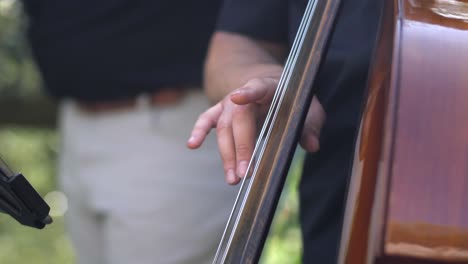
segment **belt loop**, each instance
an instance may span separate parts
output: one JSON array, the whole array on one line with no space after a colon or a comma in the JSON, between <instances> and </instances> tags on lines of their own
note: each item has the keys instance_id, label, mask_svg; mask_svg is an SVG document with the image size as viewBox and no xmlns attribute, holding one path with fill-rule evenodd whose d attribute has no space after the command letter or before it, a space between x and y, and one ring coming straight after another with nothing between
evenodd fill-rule
<instances>
[{"instance_id":1,"label":"belt loop","mask_svg":"<svg viewBox=\"0 0 468 264\"><path fill-rule=\"evenodd\" d=\"M138 95L136 99L136 108L140 110L146 110L150 108L151 106L151 100L150 96L146 93L144 93L139 95Z\"/></svg>"}]
</instances>

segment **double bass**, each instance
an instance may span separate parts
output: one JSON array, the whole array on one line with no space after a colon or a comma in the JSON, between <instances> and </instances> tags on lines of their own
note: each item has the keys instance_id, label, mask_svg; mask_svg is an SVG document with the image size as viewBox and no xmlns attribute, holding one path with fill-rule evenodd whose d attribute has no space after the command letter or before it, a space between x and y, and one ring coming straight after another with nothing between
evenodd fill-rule
<instances>
[{"instance_id":1,"label":"double bass","mask_svg":"<svg viewBox=\"0 0 468 264\"><path fill-rule=\"evenodd\" d=\"M468 69L464 66L468 59L468 2L464 0L380 0L384 2L378 39L369 76L367 95L357 140L347 199L340 246L338 250L338 264L401 264L468 263L468 101ZM309 105L315 92L311 88L327 45L341 0L310 0L306 10L263 127L258 137L256 146L213 263L257 263L260 257Z\"/></svg>"},{"instance_id":2,"label":"double bass","mask_svg":"<svg viewBox=\"0 0 468 264\"><path fill-rule=\"evenodd\" d=\"M375 56L369 79L367 101L356 146L340 250L339 263L355 264L376 263L388 264L411 263L468 263L468 66L468 2L449 0L384 0L385 4Z\"/></svg>"}]
</instances>

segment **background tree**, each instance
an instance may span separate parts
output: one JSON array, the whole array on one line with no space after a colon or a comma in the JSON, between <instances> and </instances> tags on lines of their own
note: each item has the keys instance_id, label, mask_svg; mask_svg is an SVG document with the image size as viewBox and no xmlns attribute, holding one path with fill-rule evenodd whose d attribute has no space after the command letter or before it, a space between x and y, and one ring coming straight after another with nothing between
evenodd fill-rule
<instances>
[{"instance_id":1,"label":"background tree","mask_svg":"<svg viewBox=\"0 0 468 264\"><path fill-rule=\"evenodd\" d=\"M22 13L20 4L14 0L0 0L0 124L16 124L30 126L53 127L55 124L56 115L55 106L48 97L42 93L40 78L31 56L25 32L27 25L27 21Z\"/></svg>"}]
</instances>

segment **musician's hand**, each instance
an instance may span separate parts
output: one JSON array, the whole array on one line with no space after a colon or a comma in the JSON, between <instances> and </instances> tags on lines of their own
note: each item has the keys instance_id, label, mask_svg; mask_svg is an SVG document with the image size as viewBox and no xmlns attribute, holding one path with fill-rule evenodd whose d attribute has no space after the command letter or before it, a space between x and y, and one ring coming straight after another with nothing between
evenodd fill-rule
<instances>
[{"instance_id":1,"label":"musician's hand","mask_svg":"<svg viewBox=\"0 0 468 264\"><path fill-rule=\"evenodd\" d=\"M188 142L188 147L194 149L199 147L203 142L207 134L212 128L216 128L218 145L224 167L226 178L226 182L230 184L237 184L245 173L255 145L255 138L257 134L257 126L264 118L273 96L278 80L271 78L262 78L249 80L243 87L235 90L229 94L221 101L200 115L192 131L191 137Z\"/></svg>"},{"instance_id":2,"label":"musician's hand","mask_svg":"<svg viewBox=\"0 0 468 264\"><path fill-rule=\"evenodd\" d=\"M217 134L218 146L223 162L226 178L226 182L230 184L236 184L240 181L240 177L244 176L255 145L255 138L257 134L257 125L263 121L270 105L278 80L270 78L264 78L251 80L242 87L230 93L221 101L200 115L196 122L190 138L188 142L188 147L194 149L200 147L206 136L212 128L216 128ZM324 112L319 102L314 98L312 105L311 105L301 138L301 144L307 151L315 151L319 149L318 138L325 116Z\"/></svg>"},{"instance_id":3,"label":"musician's hand","mask_svg":"<svg viewBox=\"0 0 468 264\"><path fill-rule=\"evenodd\" d=\"M321 130L324 123L326 119L326 115L324 110L321 104L318 99L314 96L306 118L300 140L300 144L303 149L309 152L317 152L319 149L319 139Z\"/></svg>"}]
</instances>

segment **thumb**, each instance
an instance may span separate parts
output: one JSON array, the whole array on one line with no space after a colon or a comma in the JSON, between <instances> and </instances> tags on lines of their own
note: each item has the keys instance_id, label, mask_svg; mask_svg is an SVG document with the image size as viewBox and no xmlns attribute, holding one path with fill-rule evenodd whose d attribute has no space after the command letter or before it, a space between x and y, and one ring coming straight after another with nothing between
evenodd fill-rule
<instances>
[{"instance_id":1,"label":"thumb","mask_svg":"<svg viewBox=\"0 0 468 264\"><path fill-rule=\"evenodd\" d=\"M301 136L300 140L300 144L305 151L312 152L316 152L320 149L319 143L320 133L324 123L326 119L326 115L324 109L318 100L314 95L314 97L308 111L303 130Z\"/></svg>"},{"instance_id":2,"label":"thumb","mask_svg":"<svg viewBox=\"0 0 468 264\"><path fill-rule=\"evenodd\" d=\"M234 103L238 104L243 105L251 103L265 104L269 104L273 97L275 91L278 84L278 80L271 78L257 78L248 81L244 86L236 90L231 93L231 99Z\"/></svg>"}]
</instances>

